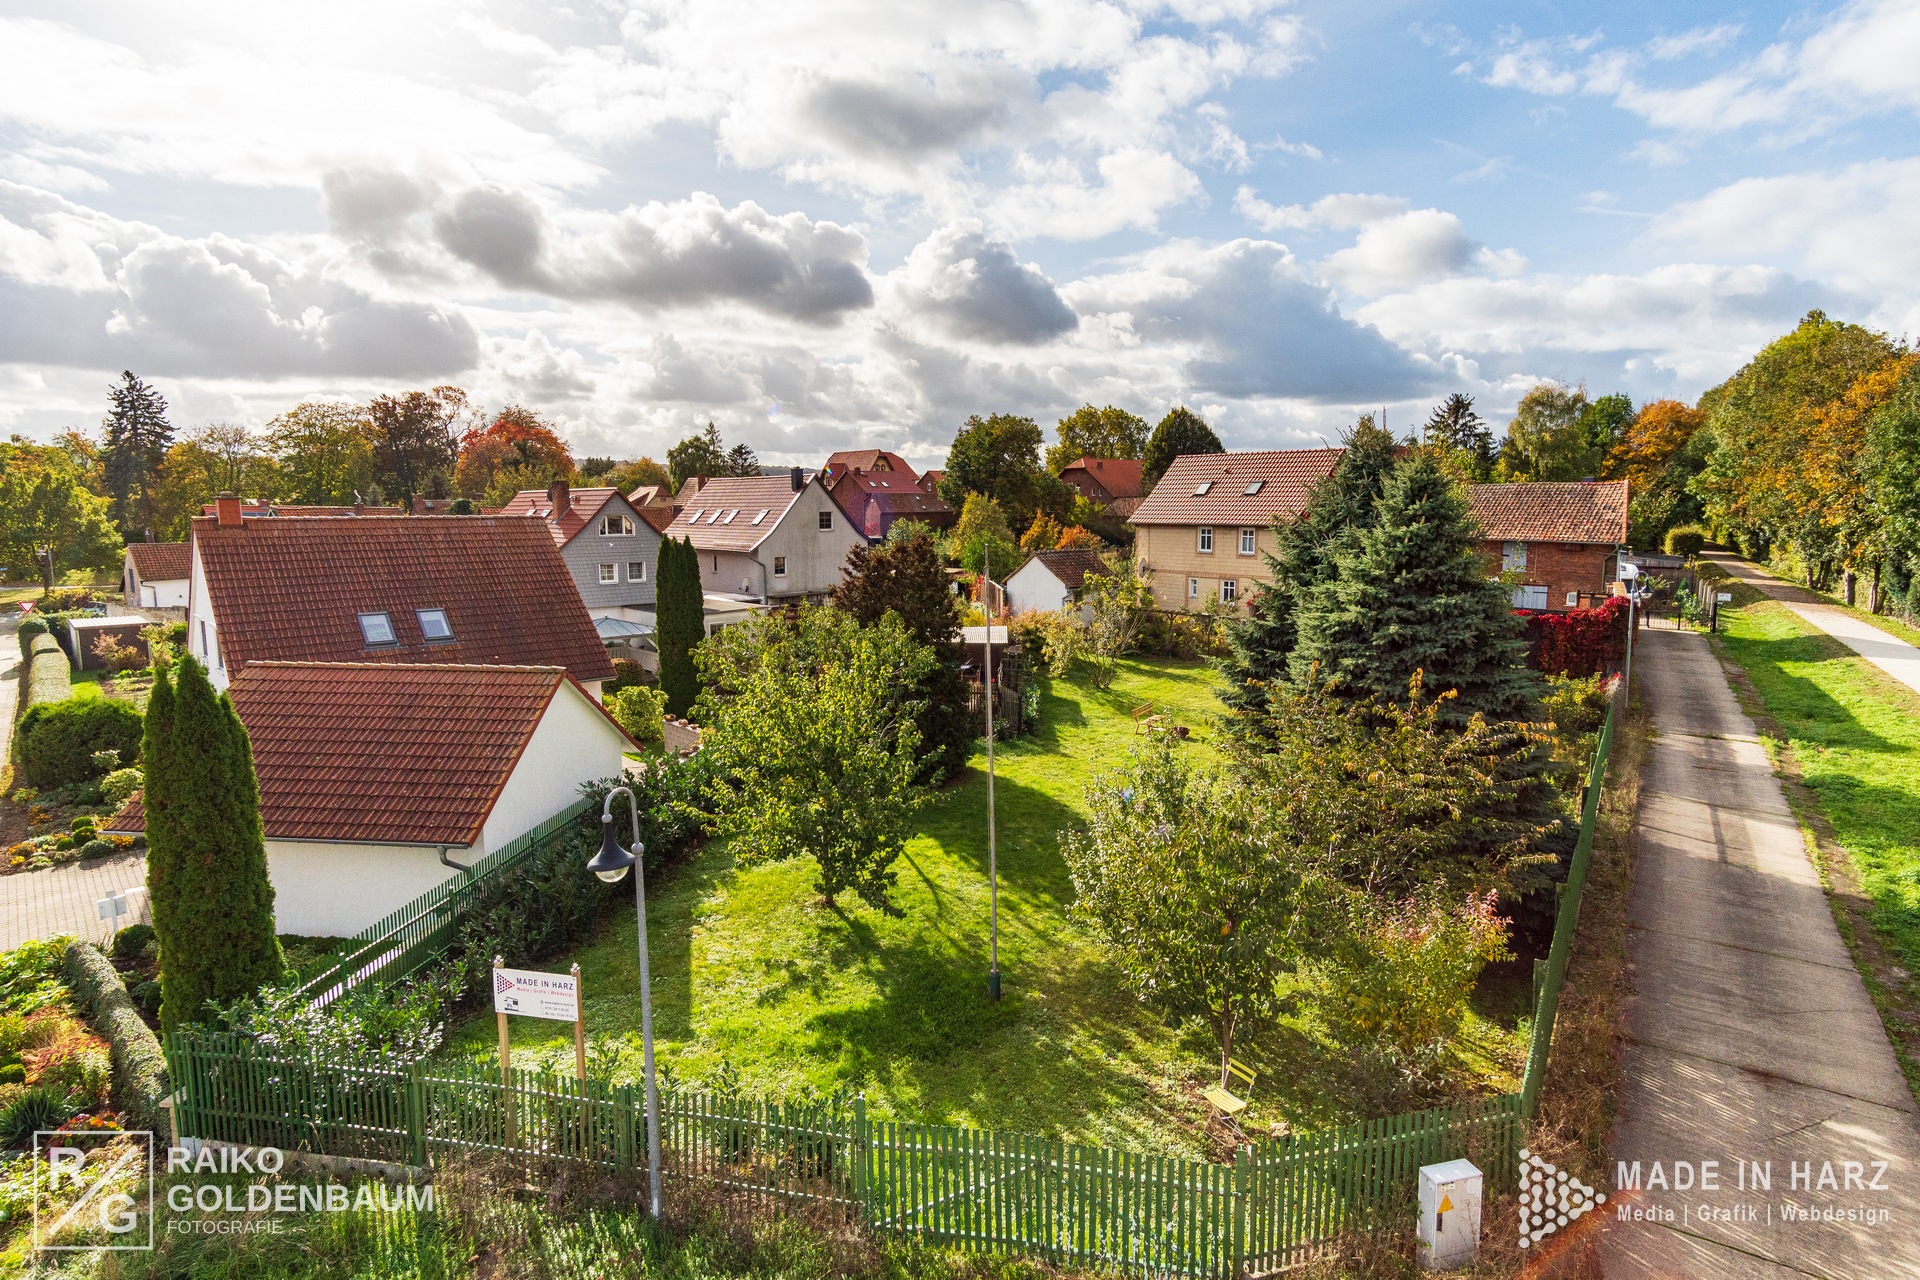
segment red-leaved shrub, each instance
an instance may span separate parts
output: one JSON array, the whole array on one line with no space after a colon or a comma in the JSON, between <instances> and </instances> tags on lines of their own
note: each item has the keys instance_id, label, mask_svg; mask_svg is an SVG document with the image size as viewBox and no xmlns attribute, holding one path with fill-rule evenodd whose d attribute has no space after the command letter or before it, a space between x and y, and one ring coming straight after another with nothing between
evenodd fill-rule
<instances>
[{"instance_id":1,"label":"red-leaved shrub","mask_svg":"<svg viewBox=\"0 0 1920 1280\"><path fill-rule=\"evenodd\" d=\"M1529 664L1543 673L1579 676L1603 674L1618 668L1624 659L1628 625L1628 601L1623 597L1610 597L1597 607L1555 612L1521 612L1526 622L1529 645Z\"/></svg>"}]
</instances>

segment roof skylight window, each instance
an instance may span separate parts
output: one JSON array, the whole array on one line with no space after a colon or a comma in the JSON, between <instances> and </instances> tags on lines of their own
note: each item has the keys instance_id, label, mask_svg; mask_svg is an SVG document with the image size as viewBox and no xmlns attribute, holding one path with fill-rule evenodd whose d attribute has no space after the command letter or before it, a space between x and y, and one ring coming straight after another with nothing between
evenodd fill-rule
<instances>
[{"instance_id":1,"label":"roof skylight window","mask_svg":"<svg viewBox=\"0 0 1920 1280\"><path fill-rule=\"evenodd\" d=\"M416 610L416 614L424 639L430 642L449 641L453 636L446 611L441 608Z\"/></svg>"},{"instance_id":2,"label":"roof skylight window","mask_svg":"<svg viewBox=\"0 0 1920 1280\"><path fill-rule=\"evenodd\" d=\"M1261 492L1264 486L1265 480L1255 480L1248 484L1244 491L1244 496L1254 496Z\"/></svg>"},{"instance_id":3,"label":"roof skylight window","mask_svg":"<svg viewBox=\"0 0 1920 1280\"><path fill-rule=\"evenodd\" d=\"M1196 486L1193 492L1193 496L1204 496L1208 494L1213 486L1214 481L1204 481Z\"/></svg>"},{"instance_id":4,"label":"roof skylight window","mask_svg":"<svg viewBox=\"0 0 1920 1280\"><path fill-rule=\"evenodd\" d=\"M384 612L359 613L358 620L364 643L369 646L391 645L398 642L389 615Z\"/></svg>"},{"instance_id":5,"label":"roof skylight window","mask_svg":"<svg viewBox=\"0 0 1920 1280\"><path fill-rule=\"evenodd\" d=\"M689 524L697 523L703 513L702 509L693 509L688 516L688 520Z\"/></svg>"},{"instance_id":6,"label":"roof skylight window","mask_svg":"<svg viewBox=\"0 0 1920 1280\"><path fill-rule=\"evenodd\" d=\"M721 522L731 524L739 513L737 508L726 511L724 518Z\"/></svg>"},{"instance_id":7,"label":"roof skylight window","mask_svg":"<svg viewBox=\"0 0 1920 1280\"><path fill-rule=\"evenodd\" d=\"M770 509L761 509L754 517L750 524L757 526L762 523L770 512Z\"/></svg>"}]
</instances>

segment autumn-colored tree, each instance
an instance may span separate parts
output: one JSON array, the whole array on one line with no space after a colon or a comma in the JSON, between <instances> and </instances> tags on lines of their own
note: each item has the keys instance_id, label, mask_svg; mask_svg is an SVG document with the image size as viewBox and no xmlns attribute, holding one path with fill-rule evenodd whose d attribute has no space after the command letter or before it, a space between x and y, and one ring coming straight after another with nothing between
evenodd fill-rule
<instances>
[{"instance_id":1,"label":"autumn-colored tree","mask_svg":"<svg viewBox=\"0 0 1920 1280\"><path fill-rule=\"evenodd\" d=\"M1061 524L1046 512L1037 512L1032 522L1020 540L1020 548L1028 553L1054 549L1058 546L1063 532Z\"/></svg>"},{"instance_id":2,"label":"autumn-colored tree","mask_svg":"<svg viewBox=\"0 0 1920 1280\"><path fill-rule=\"evenodd\" d=\"M532 409L510 404L483 430L469 431L460 441L460 453L454 476L455 488L466 497L481 498L493 488L497 473L507 467L519 467L521 475L547 481L571 477L575 465L567 444Z\"/></svg>"},{"instance_id":3,"label":"autumn-colored tree","mask_svg":"<svg viewBox=\"0 0 1920 1280\"><path fill-rule=\"evenodd\" d=\"M640 487L657 486L671 495L671 481L667 469L652 458L644 456L638 459L620 462L598 479L597 483L617 488L624 494L630 494Z\"/></svg>"},{"instance_id":4,"label":"autumn-colored tree","mask_svg":"<svg viewBox=\"0 0 1920 1280\"><path fill-rule=\"evenodd\" d=\"M165 540L185 540L191 532L191 522L218 493L228 490L248 498L280 499L284 482L268 438L236 423L212 423L193 432L169 448L152 495L152 516L156 537Z\"/></svg>"},{"instance_id":5,"label":"autumn-colored tree","mask_svg":"<svg viewBox=\"0 0 1920 1280\"><path fill-rule=\"evenodd\" d=\"M1105 549L1107 545L1099 535L1084 527L1077 525L1072 525L1063 529L1056 545L1060 550L1082 549L1099 551Z\"/></svg>"},{"instance_id":6,"label":"autumn-colored tree","mask_svg":"<svg viewBox=\"0 0 1920 1280\"><path fill-rule=\"evenodd\" d=\"M1705 413L1678 400L1664 399L1648 403L1641 408L1621 440L1608 455L1602 474L1605 479L1627 479L1633 493L1650 487L1705 421Z\"/></svg>"}]
</instances>

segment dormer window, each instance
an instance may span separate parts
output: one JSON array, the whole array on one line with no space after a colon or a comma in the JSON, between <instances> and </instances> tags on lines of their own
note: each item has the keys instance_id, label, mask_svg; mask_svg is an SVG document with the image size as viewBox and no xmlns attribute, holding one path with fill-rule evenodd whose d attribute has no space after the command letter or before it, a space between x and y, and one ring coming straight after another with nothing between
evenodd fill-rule
<instances>
[{"instance_id":1,"label":"dormer window","mask_svg":"<svg viewBox=\"0 0 1920 1280\"><path fill-rule=\"evenodd\" d=\"M619 536L633 536L634 528L632 520L624 515L605 515L600 522L600 535L608 537Z\"/></svg>"},{"instance_id":2,"label":"dormer window","mask_svg":"<svg viewBox=\"0 0 1920 1280\"><path fill-rule=\"evenodd\" d=\"M1213 486L1213 481L1206 481L1197 485L1193 491L1193 496L1204 496L1208 494Z\"/></svg>"},{"instance_id":3,"label":"dormer window","mask_svg":"<svg viewBox=\"0 0 1920 1280\"><path fill-rule=\"evenodd\" d=\"M392 645L398 643L389 615L384 612L359 613L358 620L364 642L368 647Z\"/></svg>"},{"instance_id":4,"label":"dormer window","mask_svg":"<svg viewBox=\"0 0 1920 1280\"><path fill-rule=\"evenodd\" d=\"M424 639L429 642L442 642L454 639L446 611L440 608L416 610L416 615Z\"/></svg>"}]
</instances>

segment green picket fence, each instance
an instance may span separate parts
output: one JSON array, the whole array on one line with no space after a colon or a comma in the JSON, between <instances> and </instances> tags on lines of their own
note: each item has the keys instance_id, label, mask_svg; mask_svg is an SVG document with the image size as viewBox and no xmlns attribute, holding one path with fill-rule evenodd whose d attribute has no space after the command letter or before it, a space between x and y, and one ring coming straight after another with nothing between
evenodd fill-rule
<instances>
[{"instance_id":1,"label":"green picket fence","mask_svg":"<svg viewBox=\"0 0 1920 1280\"><path fill-rule=\"evenodd\" d=\"M450 878L345 942L302 978L301 993L310 1000L324 1004L355 985L401 981L443 954L453 940L462 911L478 887L552 841L565 838L572 825L592 804L585 798L494 851L460 875Z\"/></svg>"},{"instance_id":2,"label":"green picket fence","mask_svg":"<svg viewBox=\"0 0 1920 1280\"><path fill-rule=\"evenodd\" d=\"M868 1118L863 1100L784 1104L676 1089L662 1096L663 1175L755 1208L807 1205L880 1233L980 1252L1024 1254L1065 1266L1143 1276L1214 1277L1273 1270L1309 1256L1315 1246L1343 1232L1403 1228L1412 1220L1415 1170L1422 1164L1464 1156L1476 1159L1494 1181L1510 1180L1520 1130L1517 1094L1240 1148L1233 1165L1110 1149L1033 1136ZM474 1062L351 1067L261 1050L250 1040L187 1032L167 1039L182 1136L424 1166L467 1157L558 1160L645 1173L644 1109L639 1089L514 1070L504 1084L495 1070Z\"/></svg>"}]
</instances>

